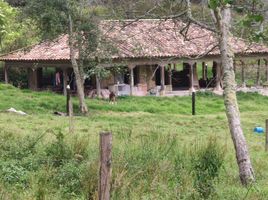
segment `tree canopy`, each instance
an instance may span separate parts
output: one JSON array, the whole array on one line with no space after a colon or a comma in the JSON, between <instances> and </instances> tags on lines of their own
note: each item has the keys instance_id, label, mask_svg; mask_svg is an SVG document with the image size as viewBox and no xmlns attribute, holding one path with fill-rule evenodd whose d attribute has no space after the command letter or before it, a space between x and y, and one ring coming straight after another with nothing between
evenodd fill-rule
<instances>
[{"instance_id":1,"label":"tree canopy","mask_svg":"<svg viewBox=\"0 0 268 200\"><path fill-rule=\"evenodd\" d=\"M21 19L21 15L22 15L21 9L12 7L6 2L2 0L0 0L0 44L1 42L0 52L7 52L26 46L36 42L40 39L39 38L36 33L36 26L34 21L28 18Z\"/></svg>"}]
</instances>

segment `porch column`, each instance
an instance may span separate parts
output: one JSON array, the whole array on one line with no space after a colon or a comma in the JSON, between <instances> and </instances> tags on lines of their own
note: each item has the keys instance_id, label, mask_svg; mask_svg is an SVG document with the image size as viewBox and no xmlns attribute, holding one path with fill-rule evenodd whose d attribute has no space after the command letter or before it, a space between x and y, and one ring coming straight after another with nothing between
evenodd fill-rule
<instances>
[{"instance_id":1,"label":"porch column","mask_svg":"<svg viewBox=\"0 0 268 200\"><path fill-rule=\"evenodd\" d=\"M33 68L28 68L28 81L29 89L33 90L37 90L38 88L38 82L37 69Z\"/></svg>"},{"instance_id":2,"label":"porch column","mask_svg":"<svg viewBox=\"0 0 268 200\"><path fill-rule=\"evenodd\" d=\"M204 71L205 75L205 79L207 82L208 78L208 66L209 65L205 64L205 73Z\"/></svg>"},{"instance_id":3,"label":"porch column","mask_svg":"<svg viewBox=\"0 0 268 200\"><path fill-rule=\"evenodd\" d=\"M257 66L257 71L256 84L258 87L260 84L260 79L261 81L260 72L261 64L261 60L260 59L256 62L258 63Z\"/></svg>"},{"instance_id":4,"label":"porch column","mask_svg":"<svg viewBox=\"0 0 268 200\"><path fill-rule=\"evenodd\" d=\"M204 62L202 62L202 80L206 80L206 73L205 75L206 71L206 63Z\"/></svg>"},{"instance_id":5,"label":"porch column","mask_svg":"<svg viewBox=\"0 0 268 200\"><path fill-rule=\"evenodd\" d=\"M242 83L242 87L246 87L245 78L245 62L242 60L240 60L241 64L241 77L242 81L241 79Z\"/></svg>"},{"instance_id":6,"label":"porch column","mask_svg":"<svg viewBox=\"0 0 268 200\"><path fill-rule=\"evenodd\" d=\"M194 62L190 62L188 63L190 67L189 70L190 85L190 89L189 87L190 92L195 92L194 83Z\"/></svg>"},{"instance_id":7,"label":"porch column","mask_svg":"<svg viewBox=\"0 0 268 200\"><path fill-rule=\"evenodd\" d=\"M6 62L4 65L4 74L5 84L8 84L9 80L8 82L8 68Z\"/></svg>"},{"instance_id":8,"label":"porch column","mask_svg":"<svg viewBox=\"0 0 268 200\"><path fill-rule=\"evenodd\" d=\"M172 68L170 63L169 68L169 72L168 70L169 74L168 72L169 78L169 86L170 84L172 88Z\"/></svg>"},{"instance_id":9,"label":"porch column","mask_svg":"<svg viewBox=\"0 0 268 200\"><path fill-rule=\"evenodd\" d=\"M233 60L233 63L234 73L236 73L236 60Z\"/></svg>"},{"instance_id":10,"label":"porch column","mask_svg":"<svg viewBox=\"0 0 268 200\"><path fill-rule=\"evenodd\" d=\"M264 59L266 71L266 82L268 82L268 60L266 59Z\"/></svg>"},{"instance_id":11,"label":"porch column","mask_svg":"<svg viewBox=\"0 0 268 200\"><path fill-rule=\"evenodd\" d=\"M196 61L193 65L193 83L194 87L197 87L195 88L200 89L198 76L197 67L197 63Z\"/></svg>"},{"instance_id":12,"label":"porch column","mask_svg":"<svg viewBox=\"0 0 268 200\"><path fill-rule=\"evenodd\" d=\"M101 86L100 79L98 75L94 76L96 77L96 82L97 96L99 98L101 98Z\"/></svg>"},{"instance_id":13,"label":"porch column","mask_svg":"<svg viewBox=\"0 0 268 200\"><path fill-rule=\"evenodd\" d=\"M161 96L165 94L165 65L163 64L160 65L161 75L161 85L160 94Z\"/></svg>"},{"instance_id":14,"label":"porch column","mask_svg":"<svg viewBox=\"0 0 268 200\"><path fill-rule=\"evenodd\" d=\"M221 84L221 80L222 76L220 75L222 75L221 70L221 63L217 61L215 61L214 60L213 65L216 69L216 78L215 76L216 80L216 85L214 89L214 90L219 91L223 90L222 89Z\"/></svg>"},{"instance_id":15,"label":"porch column","mask_svg":"<svg viewBox=\"0 0 268 200\"><path fill-rule=\"evenodd\" d=\"M128 67L130 71L130 96L133 96L134 94L134 71L135 65L133 64L129 64Z\"/></svg>"},{"instance_id":16,"label":"porch column","mask_svg":"<svg viewBox=\"0 0 268 200\"><path fill-rule=\"evenodd\" d=\"M67 68L63 68L62 71L63 69L63 92L64 96L67 96L67 86L68 82L67 84L68 80Z\"/></svg>"}]
</instances>

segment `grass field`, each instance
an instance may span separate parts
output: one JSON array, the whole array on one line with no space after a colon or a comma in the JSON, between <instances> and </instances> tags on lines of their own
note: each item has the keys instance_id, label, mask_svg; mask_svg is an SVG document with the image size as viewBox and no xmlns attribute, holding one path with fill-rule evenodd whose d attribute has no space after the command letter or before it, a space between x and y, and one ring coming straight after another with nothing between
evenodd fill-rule
<instances>
[{"instance_id":1,"label":"grass field","mask_svg":"<svg viewBox=\"0 0 268 200\"><path fill-rule=\"evenodd\" d=\"M54 116L53 111L65 111L65 97L47 92L38 93L27 90L19 90L10 86L0 84L0 112L0 136L0 199L96 199L98 186L98 147L99 135L100 131L111 131L113 135L113 162L112 199L234 199L266 200L268 195L268 153L264 153L264 144L265 136L254 134L253 129L256 125L264 126L264 122L268 115L268 98L255 94L238 94L244 132L247 139L257 182L247 189L240 185L234 151L224 111L223 98L207 93L197 95L197 116L191 116L191 97L160 98L156 97L121 97L116 105L111 105L105 100L87 100L90 112L88 116L74 116L74 134L69 134L69 120L65 117ZM30 115L20 116L4 112L11 107L24 111ZM219 170L214 179L207 175L211 172L210 166L218 166ZM79 107L76 98L74 101L76 113ZM205 173L201 171L203 165L208 167ZM204 192L211 194L204 197Z\"/></svg>"}]
</instances>

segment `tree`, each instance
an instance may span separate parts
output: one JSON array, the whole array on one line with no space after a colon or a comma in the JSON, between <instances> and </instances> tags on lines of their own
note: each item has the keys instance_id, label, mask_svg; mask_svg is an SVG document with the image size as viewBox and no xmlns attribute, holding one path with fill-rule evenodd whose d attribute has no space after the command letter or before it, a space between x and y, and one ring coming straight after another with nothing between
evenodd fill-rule
<instances>
[{"instance_id":1,"label":"tree","mask_svg":"<svg viewBox=\"0 0 268 200\"><path fill-rule=\"evenodd\" d=\"M77 87L77 94L79 99L80 111L84 114L88 112L88 108L85 102L84 86L85 76L84 67L85 69L85 60L89 60L97 48L98 44L98 34L96 22L98 23L95 17L97 13L96 9L85 0L75 1L77 0L26 0L25 13L37 22L43 39L53 39L61 34L68 34L69 36L70 58L76 79L75 79ZM79 58L77 59L75 54L77 49Z\"/></svg>"},{"instance_id":2,"label":"tree","mask_svg":"<svg viewBox=\"0 0 268 200\"><path fill-rule=\"evenodd\" d=\"M219 42L219 47L221 54L221 59L224 75L223 85L224 87L224 100L229 127L235 149L237 162L239 169L240 178L243 185L247 185L255 180L254 175L246 142L243 132L240 119L240 114L236 94L236 86L233 62L234 60L234 56L230 44L232 24L231 17L231 4L235 2L237 4L232 6L235 10L241 7L246 10L247 14L245 19L247 19L249 24L262 22L262 17L256 14L254 10L249 11L252 2L255 7L257 0L248 0L245 8L243 6L243 2L241 3L231 0L219 0L195 1L195 2L207 5L206 14L210 13L210 17L206 16L205 18L201 17L202 21L196 19L192 12L193 7L190 0L180 1L181 5L175 8L177 14L169 13L166 17L171 17L175 19L185 20L188 27L192 23L215 32ZM165 1L157 1L157 5L161 7L167 5ZM136 15L135 19L140 19ZM182 9L186 7L186 11ZM159 8L155 8L155 10L159 10ZM209 20L212 23L208 23Z\"/></svg>"},{"instance_id":3,"label":"tree","mask_svg":"<svg viewBox=\"0 0 268 200\"><path fill-rule=\"evenodd\" d=\"M210 1L209 4L210 7L213 11L216 21L218 31L219 44L221 55L221 60L224 73L223 83L224 91L224 99L226 110L226 114L228 119L230 132L231 134L236 153L236 157L239 168L240 178L243 185L247 185L255 180L254 175L246 142L243 132L240 119L240 114L237 101L236 92L236 86L234 70L233 62L234 60L234 55L231 48L230 44L231 32L230 34L231 22L231 12L230 5L228 1L223 2L219 1Z\"/></svg>"},{"instance_id":4,"label":"tree","mask_svg":"<svg viewBox=\"0 0 268 200\"><path fill-rule=\"evenodd\" d=\"M19 8L15 8L9 5L9 4L2 0L0 0L0 42L1 46L0 53L4 53L12 51L29 45L38 41L40 41L37 39L39 39L36 34L36 27L33 21L28 18L21 19L21 11Z\"/></svg>"},{"instance_id":5,"label":"tree","mask_svg":"<svg viewBox=\"0 0 268 200\"><path fill-rule=\"evenodd\" d=\"M136 19L149 17L158 18L160 17L186 20L188 26L192 23L215 32L218 37L222 63L224 74L224 99L226 111L226 115L228 119L229 127L236 153L236 157L242 184L247 185L252 182L255 178L248 151L246 142L241 125L240 116L235 87L236 87L235 76L233 66L234 55L229 44L231 36L232 23L231 18L231 7L237 11L246 13L246 17L241 20L241 25L251 30L251 24L262 23L263 17L257 13L256 5L257 0L236 1L230 0L208 0L192 1L188 0L174 1L158 1L154 0L146 1L127 1L113 0L111 1L101 1L102 5L107 7L111 6L116 12L116 18L128 17ZM63 33L69 33L72 65L77 76L76 80L81 90L78 91L81 102L84 98L82 85L83 81L83 69L82 65L84 61L89 59L84 52L82 47L87 47L91 53L98 47L98 41L97 32L92 31L95 23L91 23L94 15L86 15L90 17L85 20L84 15L85 10L82 8L86 1L65 0L49 0L45 1L39 0L28 0L28 13L40 22L40 26L44 33L56 34ZM206 18L201 18L202 21L196 19L191 12L192 7L191 2L201 3L210 7L206 11ZM76 60L73 55L74 53L75 41L78 41L79 54L83 59ZM80 33L86 33L88 29L83 29L84 26L89 28L88 40L84 40ZM81 111L85 112L84 105L80 102ZM93 42L93 49L90 48L89 41ZM206 20L210 20L213 24L206 24ZM253 37L262 37L262 34L257 34ZM213 17L208 18L208 12ZM85 46L83 41L86 41ZM120 8L122 5L123 9Z\"/></svg>"},{"instance_id":6,"label":"tree","mask_svg":"<svg viewBox=\"0 0 268 200\"><path fill-rule=\"evenodd\" d=\"M6 32L5 27L5 20L6 22L5 16L1 11L0 9L0 46L2 44L2 40L3 36Z\"/></svg>"},{"instance_id":7,"label":"tree","mask_svg":"<svg viewBox=\"0 0 268 200\"><path fill-rule=\"evenodd\" d=\"M19 6L17 7L21 6L24 6L25 4L25 0L7 0L8 3L13 6Z\"/></svg>"}]
</instances>

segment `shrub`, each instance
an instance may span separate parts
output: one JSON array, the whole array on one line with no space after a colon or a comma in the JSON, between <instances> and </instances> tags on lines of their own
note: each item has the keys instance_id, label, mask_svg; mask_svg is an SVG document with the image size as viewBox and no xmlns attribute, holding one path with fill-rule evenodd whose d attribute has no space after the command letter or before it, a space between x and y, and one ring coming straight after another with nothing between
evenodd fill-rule
<instances>
[{"instance_id":1,"label":"shrub","mask_svg":"<svg viewBox=\"0 0 268 200\"><path fill-rule=\"evenodd\" d=\"M69 195L75 196L81 194L81 190L82 188L81 184L82 172L81 165L80 165L74 161L71 161L60 167L58 172L54 179L55 182L58 187L59 185L62 191L63 191L64 195L71 196Z\"/></svg>"},{"instance_id":2,"label":"shrub","mask_svg":"<svg viewBox=\"0 0 268 200\"><path fill-rule=\"evenodd\" d=\"M1 163L0 167L1 171L1 177L4 182L10 184L26 184L27 182L26 170L23 167L16 163L10 162L3 162L5 163Z\"/></svg>"},{"instance_id":3,"label":"shrub","mask_svg":"<svg viewBox=\"0 0 268 200\"><path fill-rule=\"evenodd\" d=\"M57 140L48 147L47 147L45 151L47 156L50 158L54 167L58 167L60 166L66 161L72 158L72 153L69 146L65 143L63 133L60 131L57 135L56 133L56 138Z\"/></svg>"},{"instance_id":4,"label":"shrub","mask_svg":"<svg viewBox=\"0 0 268 200\"><path fill-rule=\"evenodd\" d=\"M214 192L214 179L218 177L220 169L223 163L223 153L217 143L213 138L207 145L203 147L197 152L192 161L193 167L193 171L195 176L194 183L194 187L201 196L202 197L206 199Z\"/></svg>"}]
</instances>

